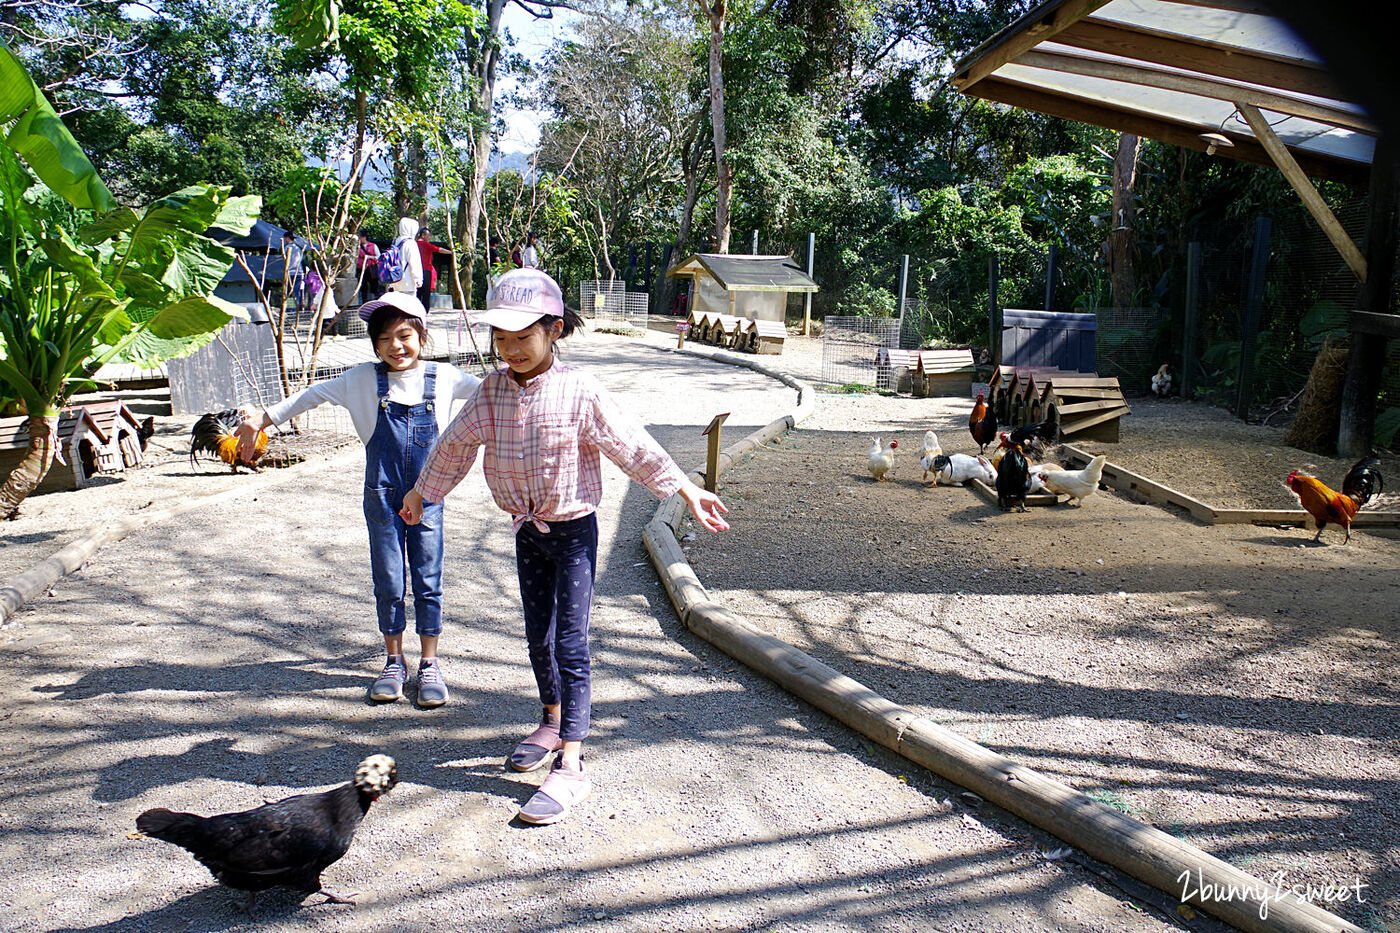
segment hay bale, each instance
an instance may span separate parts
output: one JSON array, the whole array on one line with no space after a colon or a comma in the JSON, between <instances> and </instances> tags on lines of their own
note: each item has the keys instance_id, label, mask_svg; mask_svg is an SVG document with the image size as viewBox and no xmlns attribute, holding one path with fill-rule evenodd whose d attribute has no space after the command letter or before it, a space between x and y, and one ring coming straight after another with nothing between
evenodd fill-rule
<instances>
[{"instance_id":1,"label":"hay bale","mask_svg":"<svg viewBox=\"0 0 1400 933\"><path fill-rule=\"evenodd\" d=\"M1349 351L1347 347L1334 343L1330 337L1318 353L1300 402L1298 414L1285 434L1283 443L1311 452L1327 455L1334 454Z\"/></svg>"}]
</instances>

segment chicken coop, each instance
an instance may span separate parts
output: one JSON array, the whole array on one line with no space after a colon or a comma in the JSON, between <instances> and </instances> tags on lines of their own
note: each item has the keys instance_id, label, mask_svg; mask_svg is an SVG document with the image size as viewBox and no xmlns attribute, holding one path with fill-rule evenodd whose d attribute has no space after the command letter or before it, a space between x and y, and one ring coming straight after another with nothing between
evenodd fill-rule
<instances>
[{"instance_id":1,"label":"chicken coop","mask_svg":"<svg viewBox=\"0 0 1400 933\"><path fill-rule=\"evenodd\" d=\"M108 455L109 438L84 407L64 409L59 416L56 443L58 454L42 481L33 492L37 494L85 487L100 472L102 456ZM0 420L0 477L8 476L27 454L29 442L29 418L23 416Z\"/></svg>"},{"instance_id":2,"label":"chicken coop","mask_svg":"<svg viewBox=\"0 0 1400 933\"><path fill-rule=\"evenodd\" d=\"M734 255L699 253L687 258L666 272L668 277L691 280L689 306L692 325L705 321L705 337L695 337L710 342L727 339L726 345L755 352L780 353L786 335L785 324L788 295L792 293L810 293L818 291L817 284L802 271L791 256ZM713 320L723 318L723 338L715 337ZM729 318L744 322L742 327L729 323ZM762 327L754 326L759 322L770 322Z\"/></svg>"}]
</instances>

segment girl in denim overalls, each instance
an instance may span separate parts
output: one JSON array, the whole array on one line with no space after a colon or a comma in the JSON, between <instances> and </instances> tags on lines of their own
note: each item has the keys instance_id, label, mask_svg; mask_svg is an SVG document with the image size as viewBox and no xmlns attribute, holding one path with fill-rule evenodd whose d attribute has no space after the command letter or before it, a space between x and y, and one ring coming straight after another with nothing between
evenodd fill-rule
<instances>
[{"instance_id":1,"label":"girl in denim overalls","mask_svg":"<svg viewBox=\"0 0 1400 933\"><path fill-rule=\"evenodd\" d=\"M424 708L444 705L449 695L437 658L442 616L443 529L441 503L425 511L423 523L409 528L398 514L406 492L413 487L442 429L450 421L452 400L471 398L481 381L449 365L421 361L421 351L427 336L424 309L415 296L394 292L360 306L379 362L362 364L335 378L312 386L242 424L238 431L240 453L251 445L258 429L281 423L322 403L345 406L366 449L363 506L369 537L372 576L379 630L383 634L388 659L368 695L377 703L400 700L408 673L402 642L406 626L405 585L412 581L415 629L422 643L417 679L417 703Z\"/></svg>"},{"instance_id":2,"label":"girl in denim overalls","mask_svg":"<svg viewBox=\"0 0 1400 933\"><path fill-rule=\"evenodd\" d=\"M410 525L429 516L464 476L481 450L486 481L497 504L514 517L517 566L529 655L543 709L539 726L518 745L506 763L517 772L544 766L557 751L547 778L517 814L525 823L548 824L562 819L591 789L582 761L582 744L590 729L591 685L588 633L598 543L596 510L602 495L600 454L660 498L679 494L702 526L714 532L727 528L720 498L694 484L636 420L620 410L597 382L554 358L554 344L576 328L579 315L564 308L561 291L552 278L535 269L514 269L497 279L487 301L488 309L473 316L493 328L493 345L506 366L488 375L480 390L449 426L404 502L401 514Z\"/></svg>"}]
</instances>

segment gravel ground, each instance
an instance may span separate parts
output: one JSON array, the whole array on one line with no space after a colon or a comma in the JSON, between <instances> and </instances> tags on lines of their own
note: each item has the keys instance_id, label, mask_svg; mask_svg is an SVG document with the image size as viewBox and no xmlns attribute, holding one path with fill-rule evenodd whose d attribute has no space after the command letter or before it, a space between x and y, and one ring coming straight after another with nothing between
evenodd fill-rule
<instances>
[{"instance_id":1,"label":"gravel ground","mask_svg":"<svg viewBox=\"0 0 1400 933\"><path fill-rule=\"evenodd\" d=\"M475 472L449 502L444 665L455 699L441 710L368 706L363 693L380 660L368 591L357 457L332 458L306 479L270 486L265 477L191 472L179 464L187 425L171 418L156 441L171 449L149 469L92 490L35 498L0 555L6 577L27 567L95 519L243 483L248 495L145 528L108 548L13 618L0 637L0 772L16 790L0 806L0 902L12 931L444 930L1087 931L1154 931L1178 927L1168 899L1143 896L1114 873L1042 854L1057 842L865 741L694 638L679 626L639 542L655 501L611 470L601 521L600 577L594 618L595 720L588 753L596 791L565 824L533 831L510 819L541 778L505 771L500 762L538 713L520 628L509 527ZM349 854L325 874L330 889L361 892L357 909L266 894L251 921L186 853L154 840L129 838L136 814L153 805L215 813L345 781L358 760L379 750L397 758L402 784L370 812ZM966 566L968 547L938 548L927 531L891 539L883 522L853 521L872 534L827 573L822 541L792 531L793 512L821 517L821 504L840 485L853 490L842 506L869 507L869 484L845 475L835 485L782 451L749 464L727 490L737 528L696 548L724 598L755 601L759 610L826 576L810 608L900 599L896 565L935 562L939 580ZM732 411L725 434L734 438L794 407L793 392L749 371L657 352L625 339L595 335L571 341L569 351L638 410L684 466L702 463L700 429L716 411ZM877 640L911 647L939 633L927 620L928 586L917 626L878 610L869 643L836 665L907 703L936 686L908 661L878 674L869 660ZM1079 718L1085 757L1118 760L1098 745L1095 692L1066 684L1065 714ZM831 399L817 417L850 420L860 405L886 413L859 425L864 432L893 415L912 422L909 402ZM949 683L972 701L983 655L945 644L964 655ZM1353 549L1299 552L1300 559L1360 560L1377 554L1369 538ZM1352 755L1380 744L1348 701ZM1343 810L1382 784L1353 775L1334 797ZM893 483L878 488L976 511L976 503ZM770 500L760 494L759 463L785 483ZM936 598L971 628L978 613L961 613L949 592ZM811 481L799 509L786 482ZM1348 629L1347 639L1381 639L1374 631ZM968 704L964 716L973 729L982 708ZM999 563L999 578L1030 581ZM849 460L846 438L832 451Z\"/></svg>"},{"instance_id":2,"label":"gravel ground","mask_svg":"<svg viewBox=\"0 0 1400 933\"><path fill-rule=\"evenodd\" d=\"M935 429L946 451L975 452L966 428L967 400L823 395L811 420L724 476L721 491L732 510L733 533L687 543L691 561L713 599L897 702L1265 878L1282 871L1290 883L1364 882L1366 903L1332 904L1332 910L1368 929L1400 929L1400 693L1397 689L1400 529L1357 529L1349 546L1311 544L1311 530L1198 524L1177 512L1101 491L1080 507L1058 506L1005 515L966 489L925 486L916 462L922 433ZM1114 461L1218 505L1297 508L1280 480L1294 466L1339 478L1349 464L1282 447L1279 430L1239 424L1217 410L1177 401L1135 401L1120 444L1092 445ZM891 482L874 483L864 467L871 435L902 440ZM818 350L796 348L782 360L791 370L820 374ZM1400 481L1395 459L1383 468Z\"/></svg>"}]
</instances>

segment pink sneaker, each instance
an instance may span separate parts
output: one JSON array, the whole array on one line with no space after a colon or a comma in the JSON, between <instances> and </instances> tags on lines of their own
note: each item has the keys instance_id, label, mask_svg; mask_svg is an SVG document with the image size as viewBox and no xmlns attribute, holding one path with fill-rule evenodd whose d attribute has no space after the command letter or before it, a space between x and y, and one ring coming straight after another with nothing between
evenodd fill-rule
<instances>
[{"instance_id":1,"label":"pink sneaker","mask_svg":"<svg viewBox=\"0 0 1400 933\"><path fill-rule=\"evenodd\" d=\"M561 754L556 760L549 774L539 789L520 810L517 815L524 822L536 825L548 825L562 820L570 811L574 805L587 797L591 789L590 782L584 772L581 759L576 770L567 766Z\"/></svg>"},{"instance_id":2,"label":"pink sneaker","mask_svg":"<svg viewBox=\"0 0 1400 933\"><path fill-rule=\"evenodd\" d=\"M542 714L540 725L516 747L508 761L509 766L515 771L526 772L540 768L552 752L559 750L563 744L559 734L559 719L551 717L547 712Z\"/></svg>"}]
</instances>

